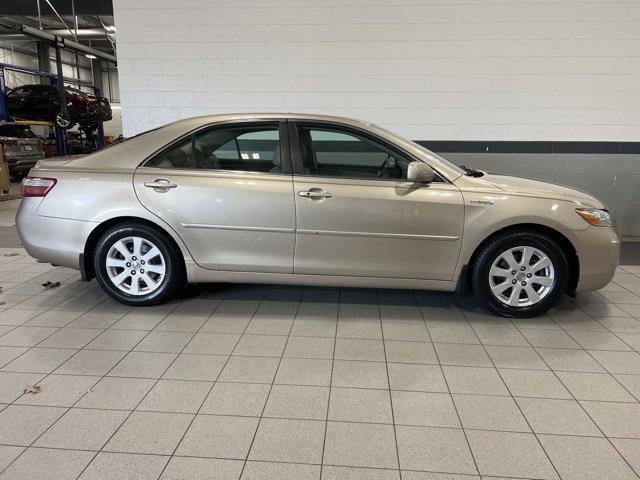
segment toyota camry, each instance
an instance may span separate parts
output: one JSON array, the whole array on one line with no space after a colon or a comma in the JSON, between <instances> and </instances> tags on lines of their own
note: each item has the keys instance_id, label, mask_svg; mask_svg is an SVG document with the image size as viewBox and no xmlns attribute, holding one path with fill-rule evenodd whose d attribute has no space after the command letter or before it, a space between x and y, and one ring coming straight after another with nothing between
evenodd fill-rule
<instances>
[{"instance_id":1,"label":"toyota camry","mask_svg":"<svg viewBox=\"0 0 640 480\"><path fill-rule=\"evenodd\" d=\"M541 314L555 304L562 295L601 288L611 280L619 259L619 241L613 217L600 200L581 191L532 180L492 174L454 165L423 147L372 124L350 119L315 115L281 114L244 114L201 117L177 121L87 156L41 160L23 182L23 199L16 219L19 233L27 252L38 260L80 270L84 279L95 278L109 295L127 305L152 305L168 300L186 282L240 282L472 291L486 309L505 316L526 317Z\"/></svg>"}]
</instances>

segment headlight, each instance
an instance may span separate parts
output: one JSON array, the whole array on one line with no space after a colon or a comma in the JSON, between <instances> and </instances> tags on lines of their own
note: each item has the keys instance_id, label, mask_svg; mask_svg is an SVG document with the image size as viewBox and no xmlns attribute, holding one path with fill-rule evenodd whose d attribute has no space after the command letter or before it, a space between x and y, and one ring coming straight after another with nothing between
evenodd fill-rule
<instances>
[{"instance_id":1,"label":"headlight","mask_svg":"<svg viewBox=\"0 0 640 480\"><path fill-rule=\"evenodd\" d=\"M609 227L613 225L613 218L611 214L605 210L598 209L594 208L579 208L575 210L580 216L590 224L596 226L602 226Z\"/></svg>"}]
</instances>

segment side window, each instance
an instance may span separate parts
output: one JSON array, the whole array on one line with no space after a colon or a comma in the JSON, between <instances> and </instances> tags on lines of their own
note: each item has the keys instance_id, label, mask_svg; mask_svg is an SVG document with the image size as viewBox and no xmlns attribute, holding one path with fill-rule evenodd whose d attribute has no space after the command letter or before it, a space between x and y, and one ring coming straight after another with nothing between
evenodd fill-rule
<instances>
[{"instance_id":1,"label":"side window","mask_svg":"<svg viewBox=\"0 0 640 480\"><path fill-rule=\"evenodd\" d=\"M190 136L162 152L150 160L144 165L145 167L168 168L193 169L194 163L194 159L192 149L192 137Z\"/></svg>"},{"instance_id":2,"label":"side window","mask_svg":"<svg viewBox=\"0 0 640 480\"><path fill-rule=\"evenodd\" d=\"M146 163L144 167L242 171L270 173L281 173L281 160L279 144L279 124L262 124L253 126L221 127L209 129L195 134L155 156Z\"/></svg>"},{"instance_id":3,"label":"side window","mask_svg":"<svg viewBox=\"0 0 640 480\"><path fill-rule=\"evenodd\" d=\"M228 128L217 128L195 135L194 148L197 169L213 169L269 173L281 173L281 161L279 143L279 129L278 124L272 125L247 126Z\"/></svg>"},{"instance_id":4,"label":"side window","mask_svg":"<svg viewBox=\"0 0 640 480\"><path fill-rule=\"evenodd\" d=\"M31 94L35 96L39 96L46 95L50 88L49 86L45 86L35 85L31 87Z\"/></svg>"},{"instance_id":5,"label":"side window","mask_svg":"<svg viewBox=\"0 0 640 480\"><path fill-rule=\"evenodd\" d=\"M370 179L406 179L407 171L410 160L401 155L382 144L370 139L362 137L355 133L341 131L328 128L299 126L298 133L305 175Z\"/></svg>"},{"instance_id":6,"label":"side window","mask_svg":"<svg viewBox=\"0 0 640 480\"><path fill-rule=\"evenodd\" d=\"M30 93L30 89L27 87L23 87L13 90L10 94L11 96L16 97L21 97L28 96Z\"/></svg>"}]
</instances>

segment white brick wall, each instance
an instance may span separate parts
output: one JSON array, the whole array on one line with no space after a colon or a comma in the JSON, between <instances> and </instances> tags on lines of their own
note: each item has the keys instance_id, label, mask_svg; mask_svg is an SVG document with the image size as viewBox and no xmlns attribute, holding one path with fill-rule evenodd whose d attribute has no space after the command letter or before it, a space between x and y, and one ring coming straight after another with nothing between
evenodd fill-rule
<instances>
[{"instance_id":1,"label":"white brick wall","mask_svg":"<svg viewBox=\"0 0 640 480\"><path fill-rule=\"evenodd\" d=\"M129 135L187 116L236 111L287 111L328 113L369 119L414 139L447 140L567 140L640 141L640 0L559 0L549 1L521 0L361 0L114 0L124 134Z\"/></svg>"}]
</instances>

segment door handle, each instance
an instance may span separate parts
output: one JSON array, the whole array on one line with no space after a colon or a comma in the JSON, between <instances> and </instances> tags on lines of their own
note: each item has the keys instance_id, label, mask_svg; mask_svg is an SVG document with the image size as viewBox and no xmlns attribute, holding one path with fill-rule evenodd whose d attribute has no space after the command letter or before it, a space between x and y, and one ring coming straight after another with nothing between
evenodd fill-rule
<instances>
[{"instance_id":1,"label":"door handle","mask_svg":"<svg viewBox=\"0 0 640 480\"><path fill-rule=\"evenodd\" d=\"M178 185L174 183L167 179L157 179L152 182L145 182L143 186L156 189L167 189L176 188L177 186Z\"/></svg>"},{"instance_id":2,"label":"door handle","mask_svg":"<svg viewBox=\"0 0 640 480\"><path fill-rule=\"evenodd\" d=\"M313 199L318 199L331 198L332 194L320 188L312 188L306 191L299 191L298 194L299 196L308 198Z\"/></svg>"}]
</instances>

